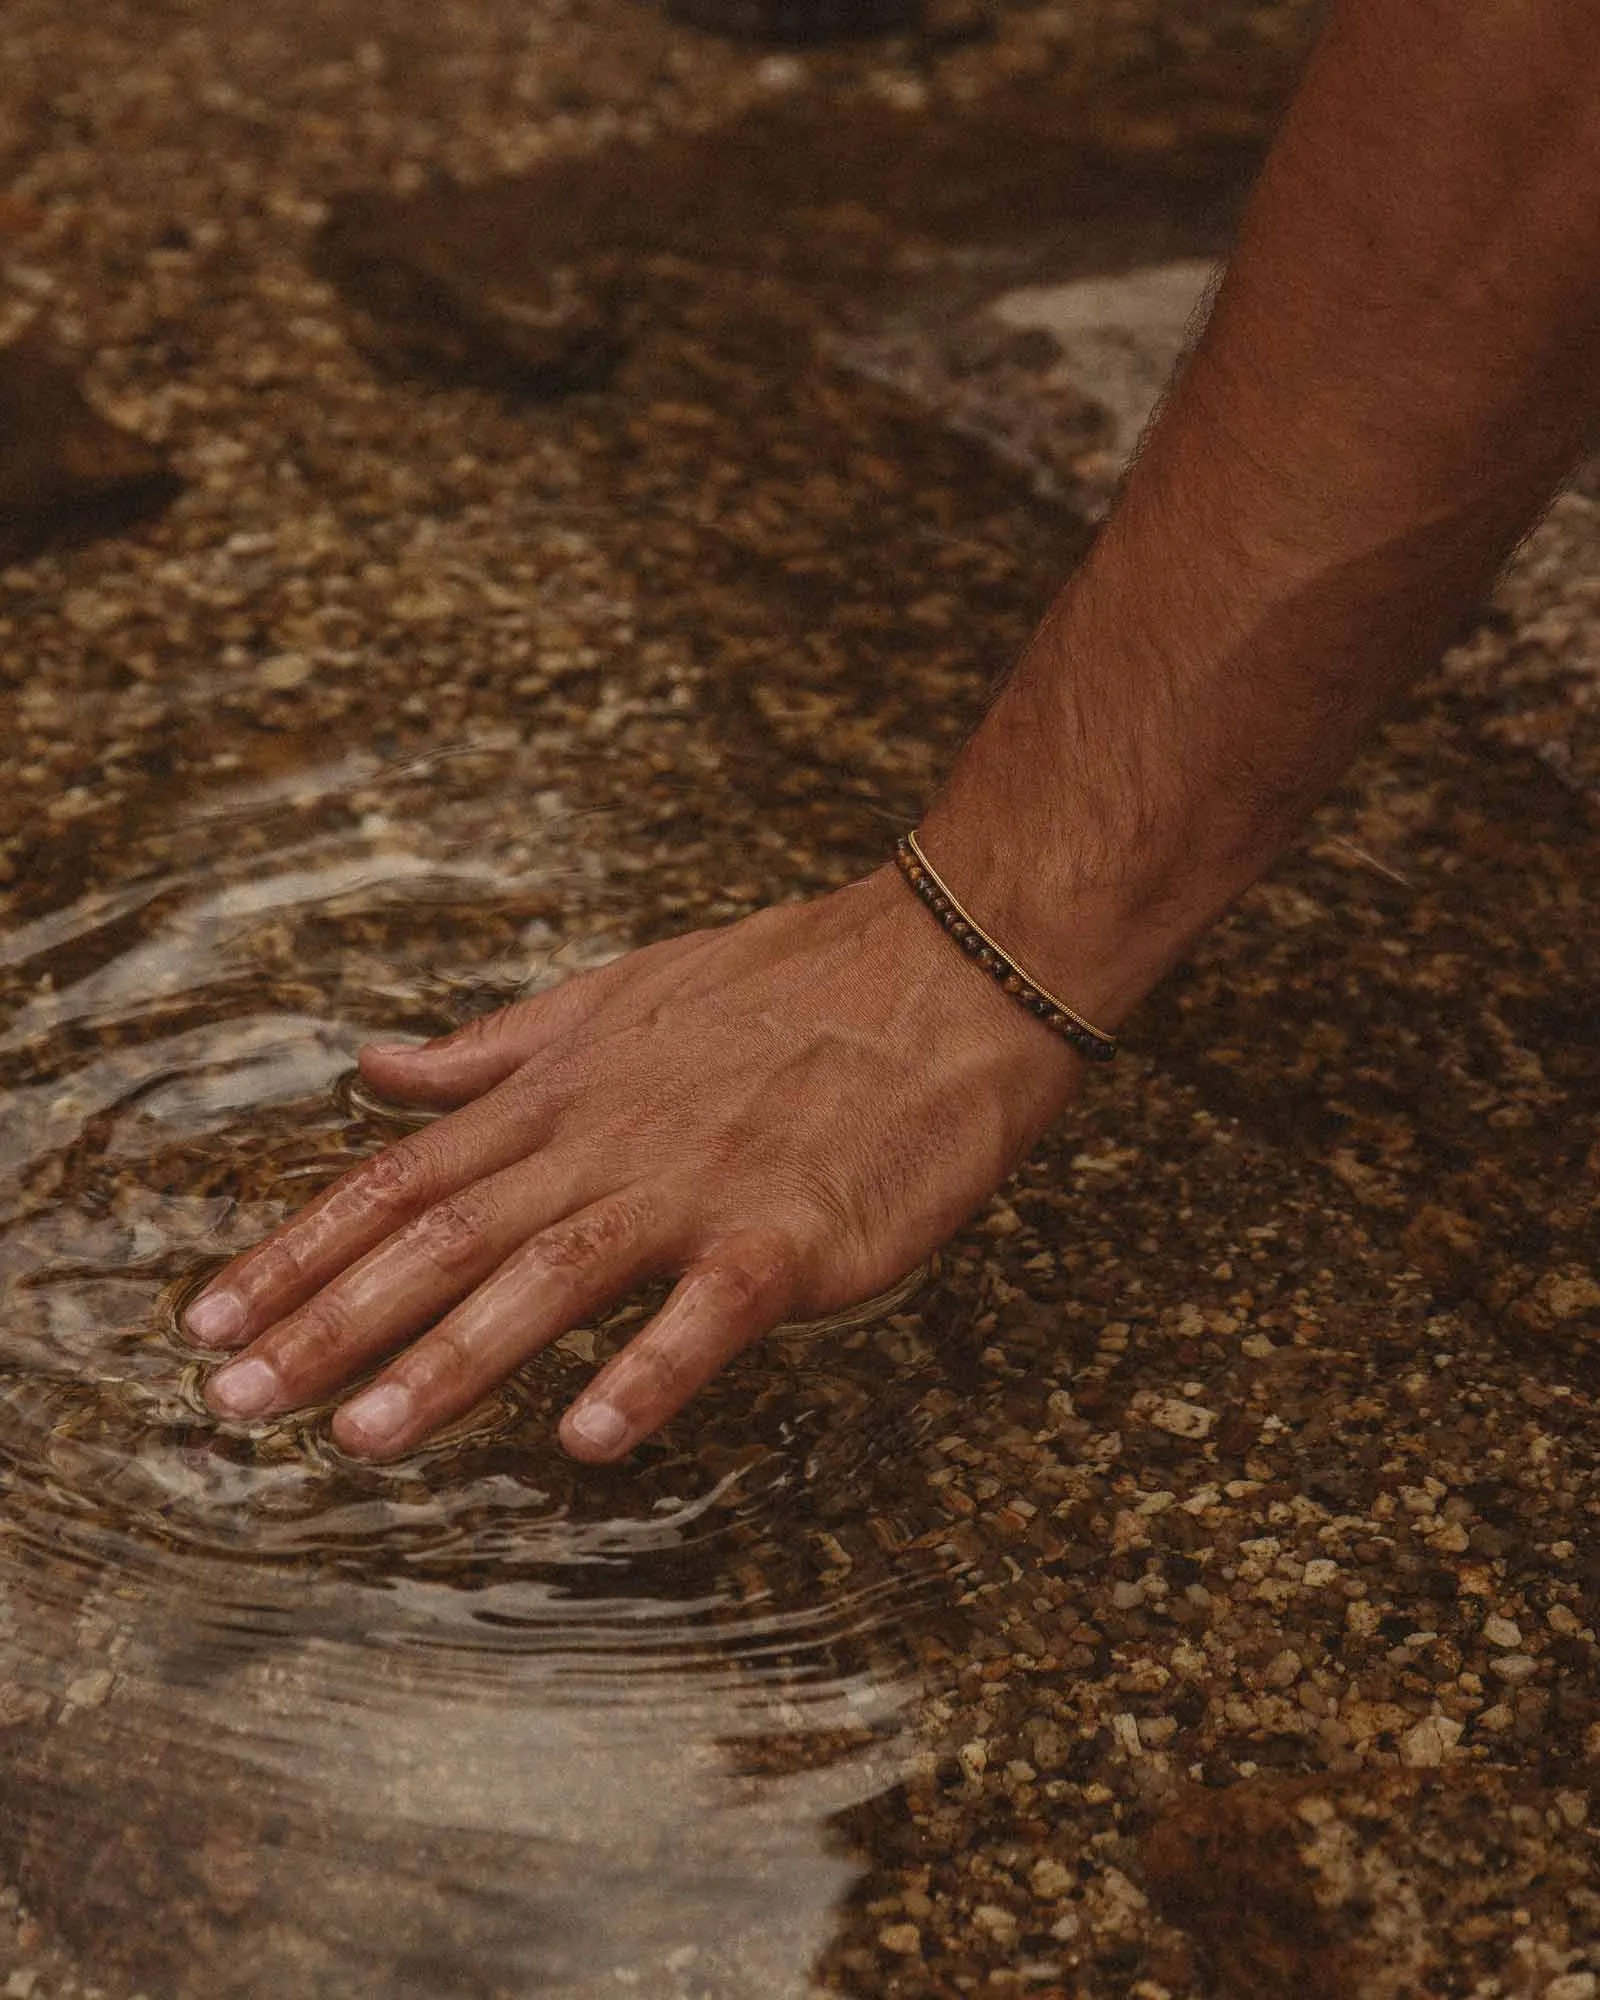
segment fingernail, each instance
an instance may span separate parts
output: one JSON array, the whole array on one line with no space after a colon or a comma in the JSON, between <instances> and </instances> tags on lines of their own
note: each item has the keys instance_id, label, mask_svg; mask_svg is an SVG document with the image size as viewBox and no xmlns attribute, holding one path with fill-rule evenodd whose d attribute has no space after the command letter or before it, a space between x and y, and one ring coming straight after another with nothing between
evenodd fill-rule
<instances>
[{"instance_id":1,"label":"fingernail","mask_svg":"<svg viewBox=\"0 0 1600 2000\"><path fill-rule=\"evenodd\" d=\"M243 1332L246 1318L244 1305L235 1295L224 1290L206 1292L189 1307L184 1317L184 1328L201 1345L224 1345Z\"/></svg>"},{"instance_id":2,"label":"fingernail","mask_svg":"<svg viewBox=\"0 0 1600 2000\"><path fill-rule=\"evenodd\" d=\"M622 1443L629 1430L628 1421L615 1406L603 1401L592 1401L580 1405L569 1417L571 1431L585 1443L600 1451L610 1451Z\"/></svg>"},{"instance_id":3,"label":"fingernail","mask_svg":"<svg viewBox=\"0 0 1600 2000\"><path fill-rule=\"evenodd\" d=\"M354 1442L365 1447L382 1448L394 1440L410 1423L414 1405L412 1393L398 1383L376 1385L346 1405L340 1415L339 1429L347 1437L354 1433Z\"/></svg>"},{"instance_id":4,"label":"fingernail","mask_svg":"<svg viewBox=\"0 0 1600 2000\"><path fill-rule=\"evenodd\" d=\"M281 1386L276 1371L265 1361L251 1358L228 1365L213 1376L207 1390L207 1399L222 1415L245 1418L267 1413L281 1398Z\"/></svg>"}]
</instances>

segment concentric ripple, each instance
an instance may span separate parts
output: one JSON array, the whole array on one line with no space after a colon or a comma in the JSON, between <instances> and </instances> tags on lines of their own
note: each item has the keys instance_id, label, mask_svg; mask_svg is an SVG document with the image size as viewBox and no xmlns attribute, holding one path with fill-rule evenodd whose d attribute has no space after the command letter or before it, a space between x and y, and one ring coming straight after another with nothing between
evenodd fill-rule
<instances>
[{"instance_id":1,"label":"concentric ripple","mask_svg":"<svg viewBox=\"0 0 1600 2000\"><path fill-rule=\"evenodd\" d=\"M203 1406L203 1362L176 1331L183 1298L206 1274L396 1130L397 1113L349 1082L355 1048L373 1031L434 1033L470 1010L615 954L630 934L627 900L593 863L595 827L535 795L515 746L491 745L425 771L351 759L195 810L154 872L76 897L0 938L0 979L11 1002L0 1044L0 1860L112 1993L335 1995L798 1993L852 1870L822 1838L824 1817L892 1778L910 1671L900 1635L934 1580L886 1552L847 1503L858 1469L887 1450L916 1398L915 1368L894 1345L925 1273L831 1322L779 1330L623 1469L578 1467L553 1442L559 1412L602 1356L650 1310L645 1298L567 1336L448 1433L394 1466L359 1465L336 1451L319 1410L269 1425L220 1425Z\"/></svg>"}]
</instances>

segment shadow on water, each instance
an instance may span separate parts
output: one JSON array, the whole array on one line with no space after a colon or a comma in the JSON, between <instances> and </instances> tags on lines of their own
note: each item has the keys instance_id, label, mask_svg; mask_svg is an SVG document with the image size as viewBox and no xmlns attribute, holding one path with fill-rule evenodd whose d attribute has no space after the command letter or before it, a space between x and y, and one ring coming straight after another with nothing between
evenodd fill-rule
<instances>
[{"instance_id":1,"label":"shadow on water","mask_svg":"<svg viewBox=\"0 0 1600 2000\"><path fill-rule=\"evenodd\" d=\"M826 1820L893 1782L918 1671L913 1634L946 1614L961 1578L937 1512L908 1510L894 1482L952 1325L911 1305L826 1343L786 1334L741 1360L622 1472L585 1472L560 1456L552 1425L608 1330L563 1341L439 1448L382 1472L341 1460L315 1423L220 1429L198 1403L197 1368L162 1315L174 1286L247 1244L386 1133L334 1089L372 1030L428 1031L666 926L683 899L648 913L622 860L635 829L570 806L534 750L511 738L409 762L308 737L288 742L271 771L166 810L158 859L124 841L87 883L44 874L0 953L11 1008L0 1036L0 1288L5 1316L0 1381L0 1860L99 1976L179 1995L801 1994L855 1868L825 1837ZM678 834L745 835L756 812L793 843L786 885L814 886L883 842L829 786L914 790L982 700L963 617L1015 638L1084 526L820 353L815 336L948 313L998 284L1216 251L1252 149L1235 134L1122 162L1080 144L1042 97L938 129L885 111L775 110L718 136L564 166L513 185L348 203L322 244L371 348L408 367L576 394L536 421L567 426L587 450L584 522L670 627L692 594L726 790L687 809ZM873 760L913 707L925 715L898 767ZM806 659L790 673L771 650L811 627ZM910 624L882 610L885 562ZM929 724L927 680L945 674L947 702Z\"/></svg>"}]
</instances>

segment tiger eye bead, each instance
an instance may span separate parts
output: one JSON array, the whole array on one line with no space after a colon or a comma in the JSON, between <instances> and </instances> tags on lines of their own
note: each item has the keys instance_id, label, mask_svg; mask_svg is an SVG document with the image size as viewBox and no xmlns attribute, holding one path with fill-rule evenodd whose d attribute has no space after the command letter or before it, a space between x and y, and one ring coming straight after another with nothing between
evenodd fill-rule
<instances>
[{"instance_id":1,"label":"tiger eye bead","mask_svg":"<svg viewBox=\"0 0 1600 2000\"><path fill-rule=\"evenodd\" d=\"M894 859L908 885L965 956L971 958L1011 998L1090 1061L1108 1063L1116 1053L1116 1040L1080 1020L1027 978L999 947L993 946L946 889L931 866L924 863L910 836L902 836L896 843Z\"/></svg>"}]
</instances>

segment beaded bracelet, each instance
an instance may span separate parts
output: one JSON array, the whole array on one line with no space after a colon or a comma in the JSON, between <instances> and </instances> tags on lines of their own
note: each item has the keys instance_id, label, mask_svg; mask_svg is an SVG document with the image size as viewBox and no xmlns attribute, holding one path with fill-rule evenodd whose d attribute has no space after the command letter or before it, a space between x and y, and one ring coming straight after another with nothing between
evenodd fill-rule
<instances>
[{"instance_id":1,"label":"beaded bracelet","mask_svg":"<svg viewBox=\"0 0 1600 2000\"><path fill-rule=\"evenodd\" d=\"M1107 1063L1117 1054L1116 1038L1097 1028L1033 980L1001 946L973 920L929 862L913 830L899 839L894 856L901 874L929 912L972 961L1023 1007L1091 1062Z\"/></svg>"}]
</instances>

